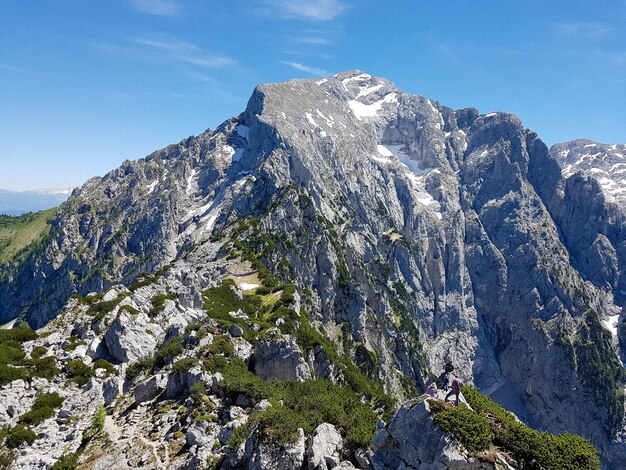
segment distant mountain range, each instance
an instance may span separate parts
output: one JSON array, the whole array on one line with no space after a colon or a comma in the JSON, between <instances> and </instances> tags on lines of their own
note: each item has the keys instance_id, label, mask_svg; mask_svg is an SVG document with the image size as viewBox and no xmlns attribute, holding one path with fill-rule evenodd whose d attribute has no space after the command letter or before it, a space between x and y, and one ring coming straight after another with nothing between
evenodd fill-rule
<instances>
[{"instance_id":1,"label":"distant mountain range","mask_svg":"<svg viewBox=\"0 0 626 470\"><path fill-rule=\"evenodd\" d=\"M29 212L39 211L57 206L66 200L72 192L73 188L56 188L52 189L43 189L24 191L11 191L0 189L0 214L10 215L14 216Z\"/></svg>"}]
</instances>

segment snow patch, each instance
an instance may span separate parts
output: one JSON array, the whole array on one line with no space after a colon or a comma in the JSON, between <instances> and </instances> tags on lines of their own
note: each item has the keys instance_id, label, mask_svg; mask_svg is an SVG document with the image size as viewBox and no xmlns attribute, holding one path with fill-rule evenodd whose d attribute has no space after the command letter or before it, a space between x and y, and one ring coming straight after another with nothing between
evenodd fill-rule
<instances>
[{"instance_id":1,"label":"snow patch","mask_svg":"<svg viewBox=\"0 0 626 470\"><path fill-rule=\"evenodd\" d=\"M385 157L389 157L393 156L393 152L390 149L383 145L377 145L377 149L380 154Z\"/></svg>"},{"instance_id":2,"label":"snow patch","mask_svg":"<svg viewBox=\"0 0 626 470\"><path fill-rule=\"evenodd\" d=\"M362 87L358 94L357 93L356 99L360 98L361 97L366 96L380 89L385 85L381 84L378 84L378 85Z\"/></svg>"},{"instance_id":3,"label":"snow patch","mask_svg":"<svg viewBox=\"0 0 626 470\"><path fill-rule=\"evenodd\" d=\"M334 124L334 118L331 116L327 117L318 109L316 109L316 112L318 116L325 120L326 123L329 128L332 128Z\"/></svg>"},{"instance_id":4,"label":"snow patch","mask_svg":"<svg viewBox=\"0 0 626 470\"><path fill-rule=\"evenodd\" d=\"M353 81L366 80L371 79L371 75L364 73L342 80L342 85L347 91L347 84Z\"/></svg>"},{"instance_id":5,"label":"snow patch","mask_svg":"<svg viewBox=\"0 0 626 470\"><path fill-rule=\"evenodd\" d=\"M314 82L318 85L322 85L322 84L327 82L329 80L327 79L321 79L321 80Z\"/></svg>"},{"instance_id":6,"label":"snow patch","mask_svg":"<svg viewBox=\"0 0 626 470\"><path fill-rule=\"evenodd\" d=\"M618 322L620 315L616 314L617 315L613 315L609 316L607 320L602 320L602 322L605 328L610 331L614 338L616 338L618 334Z\"/></svg>"},{"instance_id":7,"label":"snow patch","mask_svg":"<svg viewBox=\"0 0 626 470\"><path fill-rule=\"evenodd\" d=\"M151 194L154 190L156 186L159 182L158 178L157 180L146 186L144 188L148 190L146 194Z\"/></svg>"},{"instance_id":8,"label":"snow patch","mask_svg":"<svg viewBox=\"0 0 626 470\"><path fill-rule=\"evenodd\" d=\"M384 157L395 156L408 171L406 175L411 182L414 190L417 192L416 198L419 203L433 210L434 215L440 220L442 219L442 214L440 211L440 205L426 190L424 185L426 177L429 173L434 173L439 170L431 168L420 168L419 163L411 159L409 155L402 151L403 145L378 145L377 148L379 153Z\"/></svg>"},{"instance_id":9,"label":"snow patch","mask_svg":"<svg viewBox=\"0 0 626 470\"><path fill-rule=\"evenodd\" d=\"M305 115L309 123L317 127L318 125L313 118L312 114L307 112Z\"/></svg>"},{"instance_id":10,"label":"snow patch","mask_svg":"<svg viewBox=\"0 0 626 470\"><path fill-rule=\"evenodd\" d=\"M396 93L390 93L384 97L384 98L373 103L368 105L355 100L348 101L348 105L358 120L362 120L363 117L372 117L376 116L378 112L382 109L383 104L393 102L397 102Z\"/></svg>"},{"instance_id":11,"label":"snow patch","mask_svg":"<svg viewBox=\"0 0 626 470\"><path fill-rule=\"evenodd\" d=\"M246 291L254 289L260 287L260 284L245 283L244 281L244 283L240 283L238 286L241 290Z\"/></svg>"},{"instance_id":12,"label":"snow patch","mask_svg":"<svg viewBox=\"0 0 626 470\"><path fill-rule=\"evenodd\" d=\"M190 176L187 179L186 194L190 194L192 191L192 181L196 174L196 168L192 169Z\"/></svg>"}]
</instances>

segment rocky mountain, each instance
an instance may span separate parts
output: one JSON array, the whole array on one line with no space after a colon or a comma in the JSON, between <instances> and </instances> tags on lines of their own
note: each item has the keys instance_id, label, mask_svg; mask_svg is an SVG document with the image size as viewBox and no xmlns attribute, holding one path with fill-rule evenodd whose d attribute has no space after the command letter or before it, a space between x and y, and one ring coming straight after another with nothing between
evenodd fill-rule
<instances>
[{"instance_id":1,"label":"rocky mountain","mask_svg":"<svg viewBox=\"0 0 626 470\"><path fill-rule=\"evenodd\" d=\"M550 148L550 153L557 161L562 168L564 178L568 178L578 172L596 179L600 185L607 201L612 202L623 209L626 207L626 144L603 144L585 139L581 139L555 145Z\"/></svg>"},{"instance_id":2,"label":"rocky mountain","mask_svg":"<svg viewBox=\"0 0 626 470\"><path fill-rule=\"evenodd\" d=\"M48 438L21 442L14 468L48 465L65 455L93 468L221 466L259 468L325 468L379 460L366 454L377 412L387 422L393 409L390 399L408 399L441 371L445 360L452 359L460 376L489 394L533 427L555 433L577 433L594 442L607 468L617 468L626 456L624 421L624 303L626 299L626 227L624 211L609 203L596 179L578 173L566 180L544 143L515 116L505 113L479 114L475 109L452 110L432 100L400 91L390 82L355 70L319 80L298 80L256 87L244 112L219 126L86 182L59 208L48 236L22 258L0 268L0 323L20 319L41 331L20 343L25 358L8 360L0 420L14 427L40 394L56 391L64 404L34 429ZM331 429L320 430L336 447L326 450L333 464L317 462L311 453L322 420L341 431L341 447ZM310 389L319 397L333 396L341 410L306 401ZM89 443L108 435L97 447Z\"/></svg>"},{"instance_id":3,"label":"rocky mountain","mask_svg":"<svg viewBox=\"0 0 626 470\"><path fill-rule=\"evenodd\" d=\"M51 189L24 191L10 191L0 189L0 214L15 216L23 214L27 212L34 212L56 207L67 199L71 193L72 188L66 188L62 189Z\"/></svg>"}]
</instances>

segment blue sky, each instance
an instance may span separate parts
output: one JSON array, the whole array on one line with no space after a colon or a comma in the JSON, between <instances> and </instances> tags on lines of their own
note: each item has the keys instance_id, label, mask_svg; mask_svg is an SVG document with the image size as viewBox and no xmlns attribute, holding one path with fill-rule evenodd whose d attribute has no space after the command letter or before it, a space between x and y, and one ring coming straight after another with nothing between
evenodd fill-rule
<instances>
[{"instance_id":1,"label":"blue sky","mask_svg":"<svg viewBox=\"0 0 626 470\"><path fill-rule=\"evenodd\" d=\"M401 1L359 0L186 0L38 0L3 1L0 19L0 188L17 190L78 185L119 165L125 159L137 159L161 147L200 132L243 110L255 84L331 74L355 68L389 79L404 90L423 95L454 108L475 107L481 112L506 111L518 114L529 128L535 129L548 144L584 137L607 143L626 143L626 1L496 0Z\"/></svg>"}]
</instances>

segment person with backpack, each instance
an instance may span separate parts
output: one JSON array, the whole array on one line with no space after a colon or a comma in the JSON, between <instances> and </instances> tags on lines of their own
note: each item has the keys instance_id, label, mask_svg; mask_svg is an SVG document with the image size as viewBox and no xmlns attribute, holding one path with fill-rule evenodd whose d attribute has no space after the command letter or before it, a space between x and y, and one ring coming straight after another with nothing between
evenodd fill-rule
<instances>
[{"instance_id":1,"label":"person with backpack","mask_svg":"<svg viewBox=\"0 0 626 470\"><path fill-rule=\"evenodd\" d=\"M450 388L450 382L452 378L452 372L454 371L454 367L451 360L447 360L444 367L444 372L439 376L440 384L440 388L444 390Z\"/></svg>"},{"instance_id":2,"label":"person with backpack","mask_svg":"<svg viewBox=\"0 0 626 470\"><path fill-rule=\"evenodd\" d=\"M451 389L446 396L444 400L446 403L451 395L455 395L456 397L456 401L455 405L458 406L459 404L459 397L461 390L461 389L464 385L463 381L458 377L454 377L452 380L451 385Z\"/></svg>"}]
</instances>

